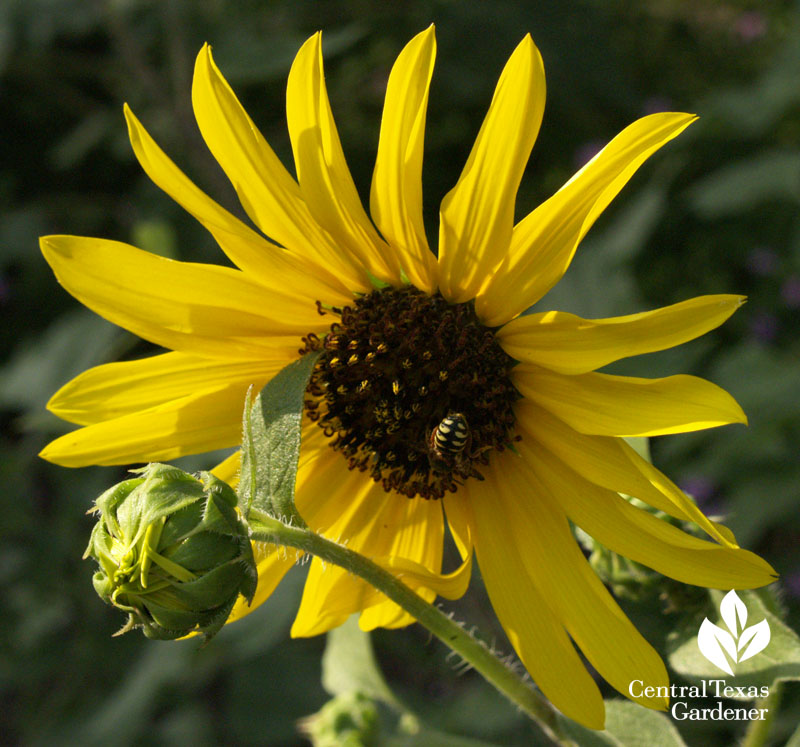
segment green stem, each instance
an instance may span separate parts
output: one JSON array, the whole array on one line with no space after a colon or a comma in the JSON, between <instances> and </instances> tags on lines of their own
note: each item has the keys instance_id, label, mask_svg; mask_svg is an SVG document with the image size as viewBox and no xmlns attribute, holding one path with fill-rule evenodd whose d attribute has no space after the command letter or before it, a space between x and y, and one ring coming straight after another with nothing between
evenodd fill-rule
<instances>
[{"instance_id":1,"label":"green stem","mask_svg":"<svg viewBox=\"0 0 800 747\"><path fill-rule=\"evenodd\" d=\"M783 688L783 682L777 681L772 684L768 697L758 700L754 707L767 710L764 720L752 720L749 725L741 743L742 747L763 747L767 742L772 723L779 709Z\"/></svg>"},{"instance_id":2,"label":"green stem","mask_svg":"<svg viewBox=\"0 0 800 747\"><path fill-rule=\"evenodd\" d=\"M393 575L367 558L306 529L286 525L254 509L250 515L251 538L256 541L268 542L298 548L333 564L337 565L362 578L397 604L479 672L497 689L535 721L550 738L560 745L573 745L571 741L563 735L557 723L555 711L545 698L496 657L487 647L436 607L429 603Z\"/></svg>"}]
</instances>

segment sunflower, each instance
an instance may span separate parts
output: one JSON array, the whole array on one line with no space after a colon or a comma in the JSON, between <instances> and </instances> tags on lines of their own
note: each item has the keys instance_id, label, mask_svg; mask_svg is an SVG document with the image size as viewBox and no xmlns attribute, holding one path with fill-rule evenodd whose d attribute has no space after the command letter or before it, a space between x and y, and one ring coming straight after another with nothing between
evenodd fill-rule
<instances>
[{"instance_id":1,"label":"sunflower","mask_svg":"<svg viewBox=\"0 0 800 747\"><path fill-rule=\"evenodd\" d=\"M682 344L722 324L744 300L734 295L705 296L640 314L592 320L556 311L521 315L563 276L583 235L643 162L696 119L688 113L659 113L637 120L618 135L548 200L514 225L515 194L542 119L546 91L542 59L528 35L509 58L460 179L441 202L438 256L431 251L423 224L421 174L427 101L435 54L433 27L408 42L389 76L367 216L348 170L326 93L319 33L310 38L297 53L288 78L287 115L297 180L285 169L242 107L204 45L196 61L192 93L195 116L206 143L234 186L256 232L202 193L161 150L126 106L125 110L133 151L149 177L207 228L236 268L172 261L117 241L69 236L44 237L40 246L62 286L96 313L171 352L140 360L103 364L80 375L53 395L49 410L83 427L51 442L41 456L66 467L160 461L240 444L240 412L249 386L260 387L305 351L321 351L308 386L296 494L297 509L312 529L399 569L415 569L414 584L427 598L463 593L474 549L492 604L519 657L545 695L568 716L595 729L604 725L603 697L577 652L626 697L630 680L666 687L668 673L656 652L634 628L589 566L572 535L571 521L609 548L684 583L724 589L759 587L775 579L769 564L736 545L730 531L708 520L673 483L634 451L623 438L687 432L747 420L731 396L710 382L686 375L647 380L595 372L613 361ZM363 629L406 626L413 618L359 579L314 559L291 634L302 637L326 632L357 612ZM297 560L270 545L259 545L257 607ZM703 529L713 541L693 537L623 499L620 492ZM447 527L465 563L445 576L441 559ZM224 479L236 480L238 453L215 470ZM636 698L651 708L666 708L664 697ZM232 620L250 611L240 603Z\"/></svg>"}]
</instances>

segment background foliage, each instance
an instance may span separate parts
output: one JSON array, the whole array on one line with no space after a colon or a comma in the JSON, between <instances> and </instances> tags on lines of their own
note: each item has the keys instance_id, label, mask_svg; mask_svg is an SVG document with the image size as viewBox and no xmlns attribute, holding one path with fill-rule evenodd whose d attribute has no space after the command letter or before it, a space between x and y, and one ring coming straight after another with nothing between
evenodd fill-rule
<instances>
[{"instance_id":1,"label":"background foliage","mask_svg":"<svg viewBox=\"0 0 800 747\"><path fill-rule=\"evenodd\" d=\"M285 80L293 55L310 32L323 28L329 92L349 163L363 195L368 191L386 76L396 54L412 35L436 21L439 53L430 101L424 180L427 220L434 227L438 202L458 177L504 61L525 32L531 32L545 59L549 85L545 121L518 198L520 216L551 194L610 137L642 114L667 109L698 112L702 119L646 165L590 234L566 279L542 304L594 316L640 311L703 293L744 292L751 300L723 329L683 348L619 364L614 371L651 376L691 371L729 388L750 415L750 425L654 441L653 460L692 493L707 512L724 515L742 544L763 554L782 575L782 598L795 630L800 620L799 399L800 230L800 8L787 0L765 4L735 0L571 0L561 3L464 0L350 1L7 0L0 5L0 303L0 467L3 541L0 547L2 742L29 744L304 744L294 721L318 710L328 698L319 681L323 639L289 640L288 631L303 579L299 567L259 611L224 632L209 646L149 642L138 636L110 637L123 619L100 603L91 590L92 565L80 560L92 522L84 513L96 496L124 474L122 468L67 470L44 463L35 456L46 442L69 428L43 410L55 388L92 364L151 353L149 346L93 316L59 288L37 249L37 236L53 232L120 239L180 260L224 262L212 239L143 176L126 141L121 102L127 101L166 151L205 189L240 216L233 192L200 139L191 115L190 84L194 56L206 39L213 44L218 63L279 155L291 163L284 117ZM416 628L375 635L378 659L395 693L438 729L504 744L530 744L534 738L525 721L473 674L460 676L445 662L443 649ZM682 615L654 593L627 602L638 625L660 650ZM499 647L509 649L476 580L473 595L451 608ZM730 744L736 734L713 722L682 729L689 744ZM775 732L778 741L790 732L798 694L789 688ZM207 467L210 460L184 460L184 469Z\"/></svg>"}]
</instances>

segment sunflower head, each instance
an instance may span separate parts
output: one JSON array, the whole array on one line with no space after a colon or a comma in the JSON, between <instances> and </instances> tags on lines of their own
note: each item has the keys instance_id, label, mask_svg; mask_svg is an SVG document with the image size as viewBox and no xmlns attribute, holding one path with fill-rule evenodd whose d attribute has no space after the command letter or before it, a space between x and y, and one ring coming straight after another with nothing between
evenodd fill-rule
<instances>
[{"instance_id":1,"label":"sunflower head","mask_svg":"<svg viewBox=\"0 0 800 747\"><path fill-rule=\"evenodd\" d=\"M565 715L593 728L604 728L604 700L586 661L624 696L634 678L662 693L669 676L658 654L627 619L574 540L574 526L615 553L685 584L725 589L763 586L776 578L770 565L737 545L731 532L708 519L676 485L632 449L625 438L670 435L747 421L743 411L726 391L696 376L627 377L601 370L621 359L665 350L697 338L722 324L744 301L739 295L709 295L622 317L590 319L538 305L562 278L588 230L645 161L697 119L692 113L660 112L632 122L547 200L516 222L516 195L542 120L546 91L543 60L529 35L520 42L504 67L465 167L439 206L438 242L433 252L423 212L422 173L428 94L437 50L433 26L407 43L389 74L367 211L348 168L326 90L320 33L303 43L289 71L285 109L295 168L287 170L239 101L205 45L197 56L191 102L202 137L234 187L253 227L241 221L198 189L125 108L132 148L148 176L211 232L233 267L167 260L118 241L68 236L43 237L41 248L61 284L93 311L168 351L151 358L100 365L65 385L48 404L51 411L83 427L48 444L41 456L64 466L146 463L241 445L241 409L250 389L263 390L303 354L318 356L292 416L299 423L294 506L306 526L389 569L427 600L464 594L475 557L494 609L516 652L539 688ZM164 467L152 467L99 499L100 521L88 550L100 563L95 585L103 598L123 608L148 634L163 637L215 632L241 593L229 620L238 619L266 600L295 563L270 542L255 544L259 585L255 594L249 546L236 519L234 498L224 488ZM343 568L316 558L311 561L292 636L310 636L329 631L358 613L362 629L402 627L415 621L411 614ZM696 537L622 497L630 496L677 521L695 523L709 538ZM463 561L451 574L443 570L444 544L449 530ZM230 482L237 478L241 456L232 453L214 472ZM635 701L663 710L665 698L642 696Z\"/></svg>"},{"instance_id":2,"label":"sunflower head","mask_svg":"<svg viewBox=\"0 0 800 747\"><path fill-rule=\"evenodd\" d=\"M121 482L104 493L95 501L99 519L93 531L85 556L92 556L100 566L93 578L94 588L103 600L127 612L130 618L123 631L139 626L149 638L174 639L199 631L208 639L224 624L239 593L249 600L255 592L256 573L252 550L246 531L236 512L236 495L229 486L206 472L198 479L176 468L160 464L152 464L138 471L138 477Z\"/></svg>"}]
</instances>

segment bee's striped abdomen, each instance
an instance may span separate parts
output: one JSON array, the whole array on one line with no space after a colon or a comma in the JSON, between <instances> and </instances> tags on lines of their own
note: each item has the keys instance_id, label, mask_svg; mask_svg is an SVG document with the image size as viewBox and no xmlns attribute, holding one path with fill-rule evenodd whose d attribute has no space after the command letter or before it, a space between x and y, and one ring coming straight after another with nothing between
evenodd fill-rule
<instances>
[{"instance_id":1,"label":"bee's striped abdomen","mask_svg":"<svg viewBox=\"0 0 800 747\"><path fill-rule=\"evenodd\" d=\"M451 413L446 416L434 430L432 436L432 444L435 450L440 453L454 455L460 453L466 445L469 438L469 428L465 417L459 413Z\"/></svg>"}]
</instances>

